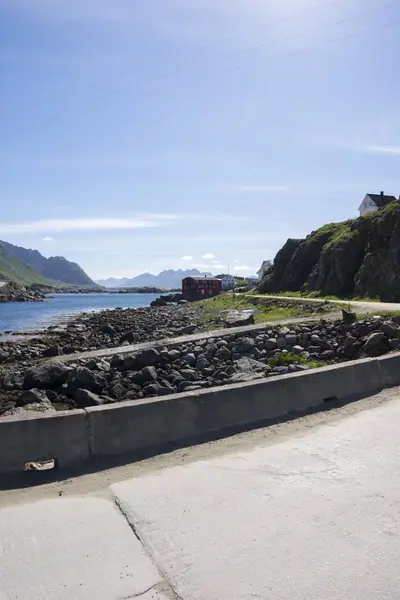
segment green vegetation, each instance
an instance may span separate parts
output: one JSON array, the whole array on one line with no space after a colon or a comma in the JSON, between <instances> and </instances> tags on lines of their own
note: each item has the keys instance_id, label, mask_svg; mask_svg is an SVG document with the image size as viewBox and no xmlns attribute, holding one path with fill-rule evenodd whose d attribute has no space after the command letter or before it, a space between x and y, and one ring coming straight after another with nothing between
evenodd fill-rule
<instances>
[{"instance_id":1,"label":"green vegetation","mask_svg":"<svg viewBox=\"0 0 400 600\"><path fill-rule=\"evenodd\" d=\"M261 294L257 291L253 291L248 293L265 298L277 296L278 297L311 299L319 299L329 301L350 302L354 301L371 302L380 302L380 298L358 297L340 297L332 295L325 295L319 291L293 291L279 292L271 294Z\"/></svg>"},{"instance_id":2,"label":"green vegetation","mask_svg":"<svg viewBox=\"0 0 400 600\"><path fill-rule=\"evenodd\" d=\"M34 269L18 259L4 247L4 245L0 242L0 281L7 280L5 281L11 280L23 285L28 285L35 284L46 285L50 286L55 284L49 280Z\"/></svg>"},{"instance_id":3,"label":"green vegetation","mask_svg":"<svg viewBox=\"0 0 400 600\"><path fill-rule=\"evenodd\" d=\"M268 361L269 365L273 367L278 366L287 366L291 364L298 364L306 366L310 366L312 368L319 368L325 366L325 363L317 361L312 361L308 360L301 356L291 352L283 352L278 356L272 358Z\"/></svg>"},{"instance_id":4,"label":"green vegetation","mask_svg":"<svg viewBox=\"0 0 400 600\"><path fill-rule=\"evenodd\" d=\"M307 303L285 302L275 299L261 298L245 294L225 293L209 299L200 301L195 304L203 308L201 320L206 324L216 324L219 320L224 319L228 310L238 310L255 309L260 311L253 315L255 323L262 323L268 321L277 321L294 318L310 316L310 308L314 311L316 308L315 304L311 306ZM332 307L334 311L337 307Z\"/></svg>"}]
</instances>

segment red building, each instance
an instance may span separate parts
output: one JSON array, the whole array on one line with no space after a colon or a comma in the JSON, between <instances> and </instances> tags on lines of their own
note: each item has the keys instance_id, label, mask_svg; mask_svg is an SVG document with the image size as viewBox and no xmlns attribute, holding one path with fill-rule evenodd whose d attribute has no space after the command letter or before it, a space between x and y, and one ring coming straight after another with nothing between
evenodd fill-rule
<instances>
[{"instance_id":1,"label":"red building","mask_svg":"<svg viewBox=\"0 0 400 600\"><path fill-rule=\"evenodd\" d=\"M204 276L200 276L198 277L188 277L182 280L182 292L185 299L189 301L201 300L202 299L218 295L222 290L222 281L214 277Z\"/></svg>"}]
</instances>

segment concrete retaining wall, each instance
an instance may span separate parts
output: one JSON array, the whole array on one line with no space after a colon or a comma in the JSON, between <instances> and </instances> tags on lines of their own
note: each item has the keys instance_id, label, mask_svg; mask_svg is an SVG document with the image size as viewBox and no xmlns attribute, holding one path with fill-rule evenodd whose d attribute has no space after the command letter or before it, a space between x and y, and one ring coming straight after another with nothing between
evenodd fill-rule
<instances>
[{"instance_id":1,"label":"concrete retaining wall","mask_svg":"<svg viewBox=\"0 0 400 600\"><path fill-rule=\"evenodd\" d=\"M8 417L0 419L0 474L10 472L22 472L25 466L25 462L52 459L57 459L59 467L84 461L89 458L89 447L87 427L87 416L85 410L72 410L74 411L42 414L36 413L28 418L14 417Z\"/></svg>"},{"instance_id":2,"label":"concrete retaining wall","mask_svg":"<svg viewBox=\"0 0 400 600\"><path fill-rule=\"evenodd\" d=\"M122 455L154 447L154 452L163 445L209 434L221 433L230 428L243 429L261 424L265 420L282 417L292 412L302 412L319 406L332 397L344 400L371 395L385 388L400 385L400 353L377 359L368 359L330 366L312 371L271 378L264 380L174 395L168 397L128 402L80 411L35 416L29 419L14 417L0 419L0 473L22 471L26 461L56 458L60 467L98 457Z\"/></svg>"}]
</instances>

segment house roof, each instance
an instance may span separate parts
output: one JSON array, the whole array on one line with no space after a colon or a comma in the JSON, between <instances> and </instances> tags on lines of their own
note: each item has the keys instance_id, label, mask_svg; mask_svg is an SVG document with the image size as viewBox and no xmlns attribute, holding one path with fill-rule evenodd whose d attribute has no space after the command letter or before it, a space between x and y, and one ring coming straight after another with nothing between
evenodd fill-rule
<instances>
[{"instance_id":1,"label":"house roof","mask_svg":"<svg viewBox=\"0 0 400 600\"><path fill-rule=\"evenodd\" d=\"M191 279L195 281L205 281L203 280L212 281L221 281L218 278L210 276L193 276L195 277L190 276L184 279Z\"/></svg>"},{"instance_id":2,"label":"house roof","mask_svg":"<svg viewBox=\"0 0 400 600\"><path fill-rule=\"evenodd\" d=\"M260 268L257 272L258 273L262 272L261 271L266 269L273 265L273 262L270 260L264 260Z\"/></svg>"},{"instance_id":3,"label":"house roof","mask_svg":"<svg viewBox=\"0 0 400 600\"><path fill-rule=\"evenodd\" d=\"M367 195L378 207L382 207L394 201L397 201L397 198L395 196L382 194L367 194Z\"/></svg>"}]
</instances>

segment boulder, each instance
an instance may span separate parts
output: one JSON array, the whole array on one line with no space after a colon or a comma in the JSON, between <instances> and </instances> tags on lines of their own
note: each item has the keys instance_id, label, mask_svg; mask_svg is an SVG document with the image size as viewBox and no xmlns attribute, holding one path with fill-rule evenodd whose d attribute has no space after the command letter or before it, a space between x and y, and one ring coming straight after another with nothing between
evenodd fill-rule
<instances>
[{"instance_id":1,"label":"boulder","mask_svg":"<svg viewBox=\"0 0 400 600\"><path fill-rule=\"evenodd\" d=\"M67 381L67 388L69 393L75 397L75 392L79 389L88 390L96 394L102 391L106 385L106 379L101 374L92 371L84 367L79 367L69 373Z\"/></svg>"},{"instance_id":2,"label":"boulder","mask_svg":"<svg viewBox=\"0 0 400 600\"><path fill-rule=\"evenodd\" d=\"M39 365L28 369L25 375L23 386L26 389L36 388L41 389L54 389L64 384L67 380L72 368L62 363L53 363L49 365Z\"/></svg>"},{"instance_id":3,"label":"boulder","mask_svg":"<svg viewBox=\"0 0 400 600\"><path fill-rule=\"evenodd\" d=\"M42 390L33 388L35 389L24 391L19 397L17 401L17 406L24 406L29 404L36 403L49 402L49 399L46 393Z\"/></svg>"},{"instance_id":4,"label":"boulder","mask_svg":"<svg viewBox=\"0 0 400 600\"><path fill-rule=\"evenodd\" d=\"M152 383L158 380L158 376L157 372L154 366L149 367L145 367L140 371L136 373L132 376L132 381L140 385L143 385L147 383Z\"/></svg>"},{"instance_id":5,"label":"boulder","mask_svg":"<svg viewBox=\"0 0 400 600\"><path fill-rule=\"evenodd\" d=\"M386 336L390 338L399 338L400 336L400 329L390 322L383 322L380 327L380 331Z\"/></svg>"},{"instance_id":6,"label":"boulder","mask_svg":"<svg viewBox=\"0 0 400 600\"><path fill-rule=\"evenodd\" d=\"M369 356L379 356L391 350L391 346L389 341L385 334L381 332L373 333L368 337L363 346L363 351Z\"/></svg>"},{"instance_id":7,"label":"boulder","mask_svg":"<svg viewBox=\"0 0 400 600\"><path fill-rule=\"evenodd\" d=\"M254 324L254 312L234 310L236 311L229 311L226 316L225 323L225 327L230 328L239 327Z\"/></svg>"},{"instance_id":8,"label":"boulder","mask_svg":"<svg viewBox=\"0 0 400 600\"><path fill-rule=\"evenodd\" d=\"M84 408L96 406L101 406L108 403L107 397L101 397L94 393L86 389L77 389L74 394L74 397L78 408Z\"/></svg>"}]
</instances>

